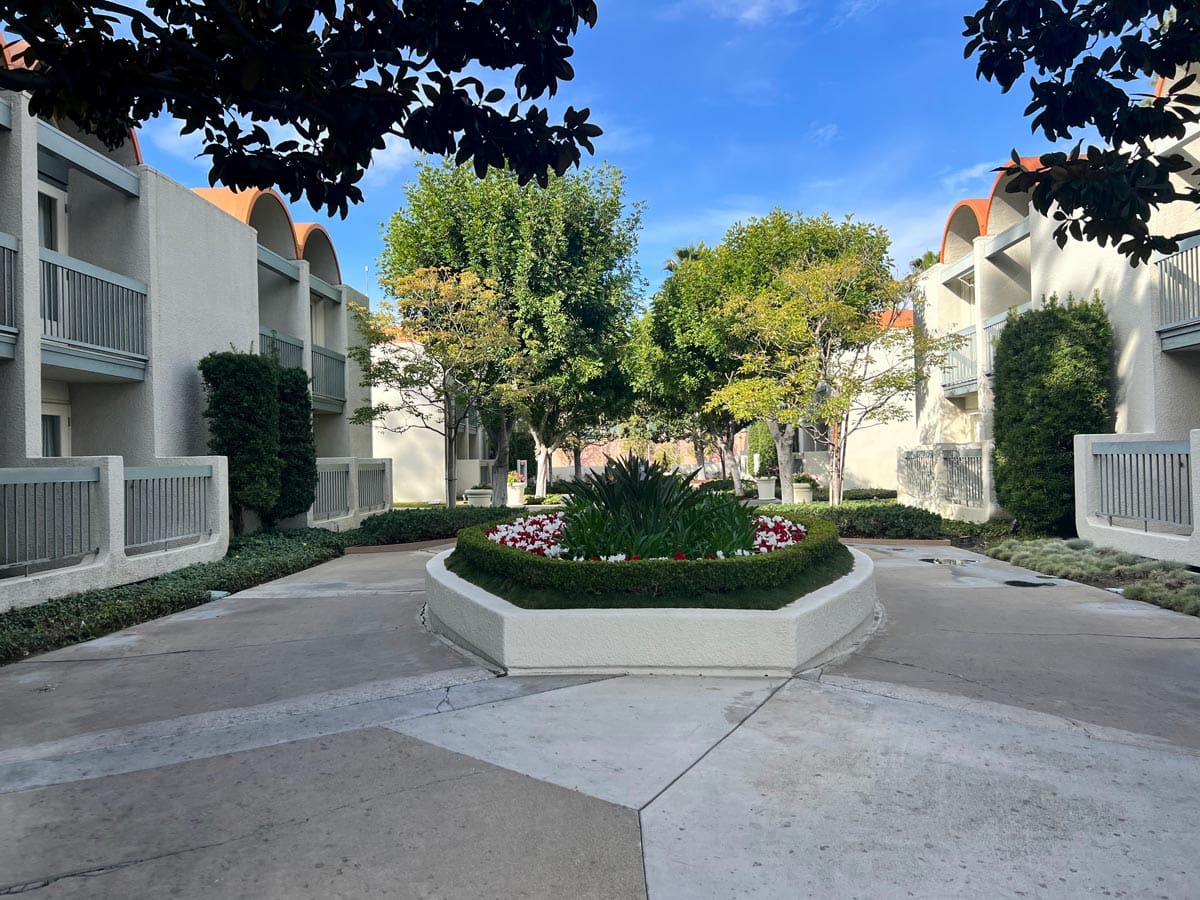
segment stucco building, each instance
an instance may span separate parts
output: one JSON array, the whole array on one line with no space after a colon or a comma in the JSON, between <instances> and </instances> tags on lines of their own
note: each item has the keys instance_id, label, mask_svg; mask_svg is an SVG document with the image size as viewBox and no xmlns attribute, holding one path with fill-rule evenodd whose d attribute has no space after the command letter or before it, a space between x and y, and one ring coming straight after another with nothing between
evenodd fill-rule
<instances>
[{"instance_id":1,"label":"stucco building","mask_svg":"<svg viewBox=\"0 0 1200 900\"><path fill-rule=\"evenodd\" d=\"M1060 249L1053 237L1055 222L1031 209L1029 194L1005 191L1011 176L1001 173L987 198L963 200L953 207L947 219L938 263L923 274L924 326L941 333L958 332L966 341L939 376L928 380L917 399L917 441L897 455L901 502L921 506L959 520L984 521L1003 512L996 500L992 479L993 405L992 365L995 346L1011 309L1019 313L1041 306L1049 297L1090 299L1098 292L1113 326L1116 345L1116 435L1078 435L1075 446L1077 525L1080 536L1149 556L1200 563L1200 542L1194 534L1193 501L1200 493L1190 461L1200 439L1200 250L1200 240L1186 240L1178 253L1135 267L1112 247L1071 239ZM1192 204L1172 204L1155 213L1153 232L1173 235L1200 227L1200 215ZM1200 166L1200 129L1190 128L1185 137L1162 149L1183 153L1195 166Z\"/></svg>"},{"instance_id":2,"label":"stucco building","mask_svg":"<svg viewBox=\"0 0 1200 900\"><path fill-rule=\"evenodd\" d=\"M144 163L135 136L114 152L66 124L38 120L29 114L25 96L0 91L0 462L0 610L77 590L131 582L224 554L230 533L225 458L207 456L203 390L196 363L207 353L233 348L277 353L281 362L311 374L320 475L317 502L304 521L336 528L356 523L364 512L390 507L390 461L372 458L370 429L349 427L346 412L360 403L357 374L344 358L351 328L346 306L366 299L341 282L334 245L321 225L294 223L285 203L274 192L191 191Z\"/></svg>"}]
</instances>

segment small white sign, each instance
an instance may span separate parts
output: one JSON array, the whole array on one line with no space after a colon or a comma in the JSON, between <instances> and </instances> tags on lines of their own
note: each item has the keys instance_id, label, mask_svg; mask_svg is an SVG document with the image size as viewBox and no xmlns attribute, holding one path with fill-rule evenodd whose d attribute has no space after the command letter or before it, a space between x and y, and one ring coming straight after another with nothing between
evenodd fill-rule
<instances>
[{"instance_id":1,"label":"small white sign","mask_svg":"<svg viewBox=\"0 0 1200 900\"><path fill-rule=\"evenodd\" d=\"M517 459L517 472L523 477L528 477L528 461L524 459Z\"/></svg>"}]
</instances>

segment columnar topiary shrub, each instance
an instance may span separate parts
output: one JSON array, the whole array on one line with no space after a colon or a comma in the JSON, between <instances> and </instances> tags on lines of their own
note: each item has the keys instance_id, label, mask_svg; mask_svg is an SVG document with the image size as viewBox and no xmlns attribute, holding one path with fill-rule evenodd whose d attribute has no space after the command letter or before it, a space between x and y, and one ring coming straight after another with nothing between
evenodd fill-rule
<instances>
[{"instance_id":1,"label":"columnar topiary shrub","mask_svg":"<svg viewBox=\"0 0 1200 900\"><path fill-rule=\"evenodd\" d=\"M995 437L994 470L997 501L1027 529L1065 535L1074 531L1074 474L1073 441L1075 434L1111 432L1114 417L1113 360L1113 331L1100 301L1059 303L1052 297L1048 305L1019 317L1011 316L997 344L994 366L994 427Z\"/></svg>"},{"instance_id":2,"label":"columnar topiary shrub","mask_svg":"<svg viewBox=\"0 0 1200 900\"><path fill-rule=\"evenodd\" d=\"M778 468L778 457L774 441L766 422L755 422L749 426L747 437L748 441L747 453L748 457L747 462L748 466L753 470L755 454L759 456L758 470L752 473L757 476L766 477L770 473L772 468Z\"/></svg>"},{"instance_id":3,"label":"columnar topiary shrub","mask_svg":"<svg viewBox=\"0 0 1200 900\"><path fill-rule=\"evenodd\" d=\"M209 452L228 457L230 505L235 532L241 532L244 511L252 511L266 519L276 507L280 490L278 366L270 357L247 353L227 351L208 354L199 363L207 397L207 405L204 413L209 429Z\"/></svg>"},{"instance_id":4,"label":"columnar topiary shrub","mask_svg":"<svg viewBox=\"0 0 1200 900\"><path fill-rule=\"evenodd\" d=\"M308 375L300 368L281 368L278 372L279 434L279 497L272 512L272 520L279 520L305 513L313 504L318 477L312 407Z\"/></svg>"}]
</instances>

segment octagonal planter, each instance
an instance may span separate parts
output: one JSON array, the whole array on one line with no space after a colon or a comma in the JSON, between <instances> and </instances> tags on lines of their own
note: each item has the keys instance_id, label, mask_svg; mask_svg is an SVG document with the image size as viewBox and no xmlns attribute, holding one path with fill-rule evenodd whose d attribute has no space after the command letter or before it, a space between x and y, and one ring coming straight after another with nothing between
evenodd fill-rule
<instances>
[{"instance_id":1,"label":"octagonal planter","mask_svg":"<svg viewBox=\"0 0 1200 900\"><path fill-rule=\"evenodd\" d=\"M850 573L778 610L757 610L678 608L531 610L521 608L457 576L444 566L451 550L438 555L427 564L427 621L433 631L512 674L645 674L784 675L817 665L850 647L874 627L877 598L873 563L865 554L851 548L855 566Z\"/></svg>"}]
</instances>

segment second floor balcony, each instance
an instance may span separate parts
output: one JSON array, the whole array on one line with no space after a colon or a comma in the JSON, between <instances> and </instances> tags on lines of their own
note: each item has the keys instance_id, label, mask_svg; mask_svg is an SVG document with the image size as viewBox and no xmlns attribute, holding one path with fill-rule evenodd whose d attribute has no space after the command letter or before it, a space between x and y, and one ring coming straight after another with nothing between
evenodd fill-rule
<instances>
[{"instance_id":1,"label":"second floor balcony","mask_svg":"<svg viewBox=\"0 0 1200 900\"><path fill-rule=\"evenodd\" d=\"M1200 348L1200 236L1183 242L1178 252L1156 262L1159 275L1159 333L1162 351L1194 350Z\"/></svg>"},{"instance_id":2,"label":"second floor balcony","mask_svg":"<svg viewBox=\"0 0 1200 900\"><path fill-rule=\"evenodd\" d=\"M963 339L958 347L950 351L942 372L942 385L945 395L949 397L966 395L978 391L978 364L975 335L977 329L972 326L955 332Z\"/></svg>"}]
</instances>

